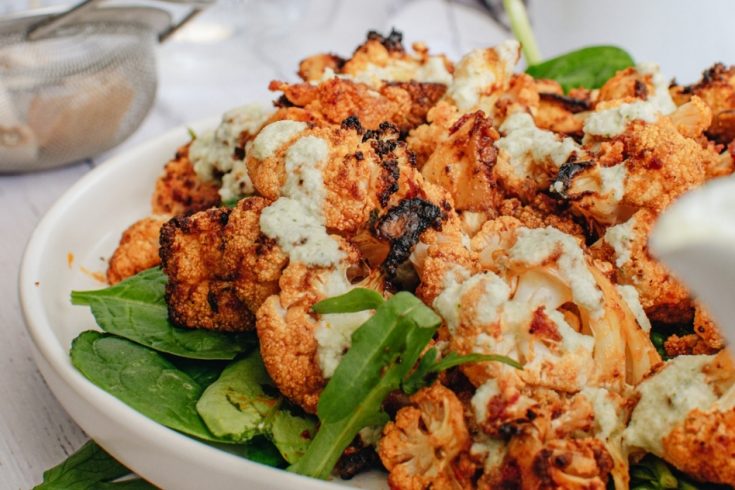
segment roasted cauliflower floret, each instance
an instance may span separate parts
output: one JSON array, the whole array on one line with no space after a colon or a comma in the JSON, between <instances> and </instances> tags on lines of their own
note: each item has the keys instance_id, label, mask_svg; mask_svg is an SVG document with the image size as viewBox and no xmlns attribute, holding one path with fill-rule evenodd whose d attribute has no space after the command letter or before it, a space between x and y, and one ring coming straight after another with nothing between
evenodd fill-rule
<instances>
[{"instance_id":1,"label":"roasted cauliflower floret","mask_svg":"<svg viewBox=\"0 0 735 490\"><path fill-rule=\"evenodd\" d=\"M333 237L347 256L343 261L332 267L311 266L293 260L284 271L279 280L280 293L269 297L257 312L256 323L262 357L266 368L281 393L311 413L315 413L320 393L326 382L332 375L343 355L350 346L352 333L372 315L369 311L344 314L313 314L310 308L318 301L345 293L354 287L370 287L382 291L382 282L379 275L371 274L359 284L353 285L350 280L351 268L359 265L359 254L346 241Z\"/></svg>"},{"instance_id":2,"label":"roasted cauliflower floret","mask_svg":"<svg viewBox=\"0 0 735 490\"><path fill-rule=\"evenodd\" d=\"M492 145L499 137L499 135L483 112L479 111L460 117L449 130L449 137L438 144L431 156L422 168L422 175L429 181L442 187L449 192L458 211L483 211L496 208L503 196L498 189L493 170L497 156L497 149Z\"/></svg>"},{"instance_id":3,"label":"roasted cauliflower floret","mask_svg":"<svg viewBox=\"0 0 735 490\"><path fill-rule=\"evenodd\" d=\"M652 93L657 91L653 81L653 74L633 67L630 67L619 71L600 88L597 102L634 99L647 100Z\"/></svg>"},{"instance_id":4,"label":"roasted cauliflower floret","mask_svg":"<svg viewBox=\"0 0 735 490\"><path fill-rule=\"evenodd\" d=\"M414 81L386 83L375 89L367 85L346 79L332 78L315 85L308 83L289 84L284 82L270 82L270 90L284 92L279 102L282 108L273 115L271 121L283 119L282 112L287 115L286 119L309 120L321 125L338 125L345 119L351 116L357 117L365 128L377 129L381 123L388 121L407 132L425 122L427 113L446 91L446 86L438 83L422 83Z\"/></svg>"},{"instance_id":5,"label":"roasted cauliflower floret","mask_svg":"<svg viewBox=\"0 0 735 490\"><path fill-rule=\"evenodd\" d=\"M502 112L503 117L516 110L527 110L529 106L537 105L537 96L526 77L514 78L512 71L520 56L520 47L516 41L508 41L493 48L473 50L462 58L456 66L452 81L443 97L427 114L427 123L411 131L407 141L411 150L416 153L419 167L423 165L440 142L447 137L447 131L461 115L482 110L486 115L499 116ZM509 92L512 80L516 82L513 91ZM503 96L503 103L498 102Z\"/></svg>"},{"instance_id":6,"label":"roasted cauliflower floret","mask_svg":"<svg viewBox=\"0 0 735 490\"><path fill-rule=\"evenodd\" d=\"M465 55L456 65L452 81L447 90L445 98L457 108L460 114L482 110L487 114L492 114L494 105L500 96L508 90L513 76L513 70L520 57L520 44L515 41L507 41L492 48L474 50Z\"/></svg>"},{"instance_id":7,"label":"roasted cauliflower floret","mask_svg":"<svg viewBox=\"0 0 735 490\"><path fill-rule=\"evenodd\" d=\"M336 76L353 80L376 88L381 86L383 82L408 82L412 81L447 84L452 80L453 65L444 55L430 56L427 47L419 42L413 45L414 53L407 52L402 43L402 33L394 30L385 37L374 31L369 32L365 43L358 47L348 61L332 55L316 55L301 62L299 73L306 82L316 82Z\"/></svg>"},{"instance_id":8,"label":"roasted cauliflower floret","mask_svg":"<svg viewBox=\"0 0 735 490\"><path fill-rule=\"evenodd\" d=\"M621 135L615 137L604 148L617 158L617 163L607 156L604 164L579 162L563 165L551 189L571 201L574 210L592 221L602 225L611 225L626 221L637 209L646 208L657 214L683 193L703 183L706 177L705 170L708 161L717 159L718 155L709 149L702 148L697 142L681 135L668 117L661 117L654 123L634 120Z\"/></svg>"},{"instance_id":9,"label":"roasted cauliflower floret","mask_svg":"<svg viewBox=\"0 0 735 490\"><path fill-rule=\"evenodd\" d=\"M279 121L266 126L254 141L248 156L248 165L256 190L265 197L275 199L281 196L308 196L314 211L323 214L326 227L349 236L365 228L378 215L409 197L428 199L439 205L445 200L445 194L424 180L411 163L413 158L399 138L398 128L384 123L378 131L364 131L355 118L348 118L340 128L310 128L305 122ZM308 168L295 173L297 167Z\"/></svg>"},{"instance_id":10,"label":"roasted cauliflower floret","mask_svg":"<svg viewBox=\"0 0 735 490\"><path fill-rule=\"evenodd\" d=\"M261 212L269 203L262 198L255 197L241 200L235 209L219 208L201 212L188 217L178 217L165 224L162 229L160 254L163 268L169 279L166 294L170 317L175 324L185 327L235 331L253 329L254 313L268 296L278 291L278 278L288 259L275 243L261 233L258 222Z\"/></svg>"},{"instance_id":11,"label":"roasted cauliflower floret","mask_svg":"<svg viewBox=\"0 0 735 490\"><path fill-rule=\"evenodd\" d=\"M175 158L167 163L164 168L163 173L157 180L152 198L152 214L167 215L185 215L220 205L220 196L218 192L218 187L215 182L203 181L198 177L189 158L189 144L180 148L177 152Z\"/></svg>"},{"instance_id":12,"label":"roasted cauliflower floret","mask_svg":"<svg viewBox=\"0 0 735 490\"><path fill-rule=\"evenodd\" d=\"M189 148L189 158L199 179L204 182L214 182L220 187L219 194L224 202L230 202L253 193L253 186L244 161L248 142L252 140L272 114L272 110L257 104L253 104L236 108L226 112L217 128L211 131L206 131L194 138Z\"/></svg>"},{"instance_id":13,"label":"roasted cauliflower floret","mask_svg":"<svg viewBox=\"0 0 735 490\"><path fill-rule=\"evenodd\" d=\"M656 322L667 323L686 323L691 321L693 312L691 301L687 290L665 267L648 254L648 237L656 219L656 214L643 208L623 223L607 228L599 241L591 248L593 255L614 265L613 274L615 282L634 286L638 292L641 304L649 317Z\"/></svg>"},{"instance_id":14,"label":"roasted cauliflower floret","mask_svg":"<svg viewBox=\"0 0 735 490\"><path fill-rule=\"evenodd\" d=\"M630 448L648 451L663 458L694 477L706 481L735 485L735 410L735 373L729 353L723 351L717 355L679 356L668 362L659 372L647 379L636 388L640 398L632 414L630 422L624 433L624 440Z\"/></svg>"},{"instance_id":15,"label":"roasted cauliflower floret","mask_svg":"<svg viewBox=\"0 0 735 490\"><path fill-rule=\"evenodd\" d=\"M547 226L552 226L563 232L582 239L586 238L584 229L577 223L565 204L550 198L544 194L539 194L529 203L525 205L517 198L505 199L497 209L497 215L502 216L509 216L517 219L525 226L529 228L539 228Z\"/></svg>"},{"instance_id":16,"label":"roasted cauliflower floret","mask_svg":"<svg viewBox=\"0 0 735 490\"><path fill-rule=\"evenodd\" d=\"M703 72L702 79L697 83L691 86L682 88L678 95L681 99L686 100L693 95L700 97L710 108L713 116L711 125L707 129L707 134L719 143L728 144L735 138L735 67L725 67L722 63L718 63Z\"/></svg>"},{"instance_id":17,"label":"roasted cauliflower floret","mask_svg":"<svg viewBox=\"0 0 735 490\"><path fill-rule=\"evenodd\" d=\"M553 228L530 229L519 226L506 218L504 225L497 229L492 221L486 224L488 231L475 237L472 242L481 262L490 267L477 273L456 268L447 275L442 293L434 299L433 305L446 321L451 336L449 349L460 354L478 353L507 355L522 362L524 369L517 370L495 363L472 364L461 367L475 387L490 379L501 377L516 379L516 385L540 386L572 393L587 385L621 388L625 381L636 383L658 362L658 355L620 294L587 257L575 239Z\"/></svg>"},{"instance_id":18,"label":"roasted cauliflower floret","mask_svg":"<svg viewBox=\"0 0 735 490\"><path fill-rule=\"evenodd\" d=\"M575 96L571 94L565 95L560 84L552 80L536 80L536 87L539 97L539 103L534 118L538 128L577 137L581 136L583 132L583 113L590 110L592 106L589 93L579 93Z\"/></svg>"},{"instance_id":19,"label":"roasted cauliflower floret","mask_svg":"<svg viewBox=\"0 0 735 490\"><path fill-rule=\"evenodd\" d=\"M507 118L499 130L504 135L494 143L499 150L497 161L494 169L498 179L508 195L517 197L526 202L530 201L541 191L547 190L562 166L570 161L580 161L586 159L586 154L572 138L563 138L550 131L542 130L537 127L531 115L526 113L517 113Z\"/></svg>"},{"instance_id":20,"label":"roasted cauliflower floret","mask_svg":"<svg viewBox=\"0 0 735 490\"><path fill-rule=\"evenodd\" d=\"M716 324L701 304L695 301L694 305L695 309L693 325L694 333L680 336L675 334L670 336L666 341L664 345L667 354L672 357L680 355L714 354L724 347L724 340Z\"/></svg>"},{"instance_id":21,"label":"roasted cauliflower floret","mask_svg":"<svg viewBox=\"0 0 735 490\"><path fill-rule=\"evenodd\" d=\"M142 219L134 223L123 232L120 242L110 259L107 271L107 280L109 284L115 284L126 278L136 274L142 271L160 264L159 249L159 238L161 227L171 217L166 215L154 215Z\"/></svg>"},{"instance_id":22,"label":"roasted cauliflower floret","mask_svg":"<svg viewBox=\"0 0 735 490\"><path fill-rule=\"evenodd\" d=\"M615 488L622 490L628 488L628 470L627 457L622 450L620 435L627 415L624 398L600 388L587 388L572 397L545 390L527 390L511 398L498 394L488 400L487 405L480 404L478 398L485 398L482 386L472 400L476 413L487 418L481 426L486 433L492 434L489 446L486 441L479 444L488 447L487 456L473 447L473 452L486 458L484 465L485 472L478 484L479 488L503 488L510 483L514 488L529 489L560 488L605 489L610 475L615 480ZM514 406L525 404L523 417L514 419L508 417ZM488 423L493 419L497 420L495 424Z\"/></svg>"},{"instance_id":23,"label":"roasted cauliflower floret","mask_svg":"<svg viewBox=\"0 0 735 490\"><path fill-rule=\"evenodd\" d=\"M463 415L463 406L454 393L440 384L436 384L423 389L411 397L411 406L403 408L398 412L395 421L387 424L378 446L378 453L384 465L389 472L388 483L392 489L419 490L433 488L460 489L471 488L474 468L464 469L461 460L462 455L469 450L471 439Z\"/></svg>"}]
</instances>

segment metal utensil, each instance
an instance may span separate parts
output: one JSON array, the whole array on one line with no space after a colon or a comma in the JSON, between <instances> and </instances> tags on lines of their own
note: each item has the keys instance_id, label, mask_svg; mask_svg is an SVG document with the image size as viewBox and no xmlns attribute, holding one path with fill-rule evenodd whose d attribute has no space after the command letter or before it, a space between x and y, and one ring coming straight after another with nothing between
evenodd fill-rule
<instances>
[{"instance_id":1,"label":"metal utensil","mask_svg":"<svg viewBox=\"0 0 735 490\"><path fill-rule=\"evenodd\" d=\"M211 1L181 2L192 6L188 14L174 24L168 11L152 7L105 6L98 0L86 0L65 13L58 10L28 13L0 19L0 172L13 172L49 168L95 155L116 145L127 137L139 126L153 103L157 86L157 78L154 45L164 40L199 13Z\"/></svg>"}]
</instances>

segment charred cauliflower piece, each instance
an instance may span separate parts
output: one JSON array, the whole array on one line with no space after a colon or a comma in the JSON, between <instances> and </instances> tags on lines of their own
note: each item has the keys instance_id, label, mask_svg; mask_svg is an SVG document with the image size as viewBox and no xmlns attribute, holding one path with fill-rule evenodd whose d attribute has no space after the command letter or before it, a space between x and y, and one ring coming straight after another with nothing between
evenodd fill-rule
<instances>
[{"instance_id":1,"label":"charred cauliflower piece","mask_svg":"<svg viewBox=\"0 0 735 490\"><path fill-rule=\"evenodd\" d=\"M634 67L630 67L619 71L600 88L596 102L602 102L620 100L628 100L635 99L646 100L655 93L658 88L655 84L653 79L657 72L654 68L648 70Z\"/></svg>"},{"instance_id":2,"label":"charred cauliflower piece","mask_svg":"<svg viewBox=\"0 0 735 490\"><path fill-rule=\"evenodd\" d=\"M504 135L494 143L499 150L497 162L493 170L508 195L517 197L526 202L531 201L539 192L547 190L562 166L570 161L583 161L587 155L572 138L563 138L550 131L542 130L537 127L532 116L526 113L516 113L506 119L500 127L500 132Z\"/></svg>"},{"instance_id":3,"label":"charred cauliflower piece","mask_svg":"<svg viewBox=\"0 0 735 490\"><path fill-rule=\"evenodd\" d=\"M445 278L444 290L432 303L446 321L451 336L449 349L462 354L474 352L508 355L524 364L523 370L516 370L497 363L485 363L463 366L464 372L476 387L493 378L507 377L517 385L539 386L572 393L587 385L616 387L621 389L626 380L631 383L639 381L660 359L625 301L613 286L591 262L574 238L553 228L525 228L506 220L507 224L499 228L492 222L487 223L488 233L481 233L472 240L480 259L489 267L475 274L457 268Z\"/></svg>"},{"instance_id":4,"label":"charred cauliflower piece","mask_svg":"<svg viewBox=\"0 0 735 490\"><path fill-rule=\"evenodd\" d=\"M605 489L610 477L614 480L616 489L628 489L628 461L621 445L621 435L627 415L624 398L600 388L587 388L572 396L561 395L547 390L527 390L518 398L508 399L496 394L487 407L488 417L503 417L524 399L534 401L524 409L526 413L522 419L508 420L496 430L491 430L491 436L482 435L473 448L473 455L484 459L484 474L478 483L479 488L506 488L509 484L514 488L533 490L551 488ZM478 408L476 401L477 394L471 403ZM482 427L487 432L486 423Z\"/></svg>"},{"instance_id":5,"label":"charred cauliflower piece","mask_svg":"<svg viewBox=\"0 0 735 490\"><path fill-rule=\"evenodd\" d=\"M693 327L694 333L680 336L675 334L670 336L666 341L664 345L667 355L674 357L682 355L714 354L721 350L725 344L724 340L716 324L701 304L695 301L694 304L694 316Z\"/></svg>"},{"instance_id":6,"label":"charred cauliflower piece","mask_svg":"<svg viewBox=\"0 0 735 490\"><path fill-rule=\"evenodd\" d=\"M700 97L711 109L713 116L711 125L707 129L707 134L719 143L728 144L735 138L735 67L725 67L722 63L718 63L703 72L702 79L697 83L691 86L682 88L678 96L685 100L694 95Z\"/></svg>"},{"instance_id":7,"label":"charred cauliflower piece","mask_svg":"<svg viewBox=\"0 0 735 490\"><path fill-rule=\"evenodd\" d=\"M115 284L126 278L136 274L142 271L160 264L159 249L159 238L161 227L171 217L166 215L153 215L136 222L124 231L119 244L110 259L107 271L107 280L109 284Z\"/></svg>"},{"instance_id":8,"label":"charred cauliflower piece","mask_svg":"<svg viewBox=\"0 0 735 490\"><path fill-rule=\"evenodd\" d=\"M625 222L608 228L600 240L591 248L593 255L614 265L613 275L616 283L634 286L640 297L640 302L648 316L654 321L664 323L691 323L693 310L688 291L661 263L652 258L648 252L648 237L656 219L656 214L644 209L637 212Z\"/></svg>"},{"instance_id":9,"label":"charred cauliflower piece","mask_svg":"<svg viewBox=\"0 0 735 490\"><path fill-rule=\"evenodd\" d=\"M220 204L220 198L217 185L213 182L203 181L198 177L189 158L190 145L186 145L178 150L175 158L166 164L162 175L158 178L152 198L152 213L160 215L182 215L194 213Z\"/></svg>"},{"instance_id":10,"label":"charred cauliflower piece","mask_svg":"<svg viewBox=\"0 0 735 490\"><path fill-rule=\"evenodd\" d=\"M636 388L640 398L632 414L630 422L624 433L624 440L630 448L645 450L665 459L683 471L700 480L731 485L735 484L735 373L729 353L723 351L715 356L679 356L668 362L659 372L647 379Z\"/></svg>"},{"instance_id":11,"label":"charred cauliflower piece","mask_svg":"<svg viewBox=\"0 0 735 490\"><path fill-rule=\"evenodd\" d=\"M538 128L576 137L581 137L583 133L583 113L590 110L592 106L589 93L578 92L575 96L571 94L565 96L560 84L552 80L537 80L535 83L539 98L539 104L534 118Z\"/></svg>"},{"instance_id":12,"label":"charred cauliflower piece","mask_svg":"<svg viewBox=\"0 0 735 490\"><path fill-rule=\"evenodd\" d=\"M279 121L265 127L254 141L248 157L248 164L257 192L270 199L288 195L314 195L319 204L313 203L314 211L323 214L325 227L346 235L353 235L365 227L378 214L408 198L418 197L438 202L444 201L444 194L426 183L412 164L412 157L398 137L399 133L396 127L386 123L377 131L363 130L357 118L348 118L340 128L310 128L307 124L293 121ZM308 171L294 173L294 169L302 166L308 159L313 159Z\"/></svg>"},{"instance_id":13,"label":"charred cauliflower piece","mask_svg":"<svg viewBox=\"0 0 735 490\"><path fill-rule=\"evenodd\" d=\"M447 84L451 82L453 67L451 62L444 55L430 56L427 47L419 42L413 45L414 53L407 52L402 43L402 33L394 30L385 37L374 31L369 31L366 42L357 48L349 60L342 59L334 55L317 55L306 59L300 63L299 75L307 82L317 82L337 76L378 88L385 82L408 82L412 81Z\"/></svg>"},{"instance_id":14,"label":"charred cauliflower piece","mask_svg":"<svg viewBox=\"0 0 735 490\"><path fill-rule=\"evenodd\" d=\"M261 234L258 224L259 215L269 202L261 198L249 198L240 201L235 209L219 208L201 212L188 217L178 217L165 224L162 229L160 254L163 268L169 279L166 292L170 318L179 326L231 331L249 330L254 327L254 313L265 299L278 290L277 282L281 271L286 266L286 257L273 241Z\"/></svg>"},{"instance_id":15,"label":"charred cauliflower piece","mask_svg":"<svg viewBox=\"0 0 735 490\"><path fill-rule=\"evenodd\" d=\"M438 83L423 83L415 81L386 83L376 88L347 79L332 78L315 85L308 83L289 84L284 82L272 82L269 88L273 91L280 91L284 93L278 103L283 107L273 115L271 120L286 119L312 121L320 125L338 125L345 119L351 116L357 117L366 129L377 129L381 123L388 121L407 132L425 122L427 113L446 91L446 86Z\"/></svg>"},{"instance_id":16,"label":"charred cauliflower piece","mask_svg":"<svg viewBox=\"0 0 735 490\"><path fill-rule=\"evenodd\" d=\"M398 412L395 421L387 424L378 446L378 453L384 465L389 472L388 483L392 489L420 490L429 488L468 489L472 487L471 479L475 468L463 469L461 455L469 450L471 439L463 415L463 405L452 391L439 384L435 384L423 389L411 397L411 406L403 408Z\"/></svg>"},{"instance_id":17,"label":"charred cauliflower piece","mask_svg":"<svg viewBox=\"0 0 735 490\"><path fill-rule=\"evenodd\" d=\"M378 290L383 290L379 276L373 275L356 285L352 285L349 276L350 268L359 264L359 254L344 241L337 239L347 258L338 265L331 267L317 267L294 261L284 270L279 282L280 293L269 297L257 312L257 330L260 341L260 350L265 366L280 392L309 412L315 413L319 396L326 382L332 375L344 353L350 346L352 333L373 314L368 311L344 314L329 314L319 315L311 312L311 307L318 301L345 293L354 287L371 287Z\"/></svg>"},{"instance_id":18,"label":"charred cauliflower piece","mask_svg":"<svg viewBox=\"0 0 735 490\"><path fill-rule=\"evenodd\" d=\"M520 45L515 41L508 41L493 48L472 50L457 63L452 79L443 98L427 113L427 123L413 130L407 140L410 149L416 153L419 167L421 167L441 141L447 137L447 130L464 114L472 113L479 110L494 117L504 117L512 112L520 110L530 110L530 106L538 103L538 94L533 91L529 78L513 76L513 68L517 64L520 54ZM514 90L510 90L513 81Z\"/></svg>"},{"instance_id":19,"label":"charred cauliflower piece","mask_svg":"<svg viewBox=\"0 0 735 490\"><path fill-rule=\"evenodd\" d=\"M499 192L493 170L497 156L497 149L492 145L499 137L499 135L483 112L479 111L460 117L450 129L448 138L438 144L431 156L422 168L422 174L428 181L440 186L449 192L458 211L483 211L496 208L502 198L501 192Z\"/></svg>"},{"instance_id":20,"label":"charred cauliflower piece","mask_svg":"<svg viewBox=\"0 0 735 490\"><path fill-rule=\"evenodd\" d=\"M646 208L657 214L684 192L702 184L706 179L705 168L708 161L716 160L719 156L711 150L702 148L697 142L681 135L669 118L661 117L654 124L636 120L629 124L626 130L601 149L614 152L612 155L592 155L603 159L604 163L573 162L562 166L556 179L552 185L552 190L570 200L574 210L591 221L603 225L611 225L626 221L637 209Z\"/></svg>"}]
</instances>

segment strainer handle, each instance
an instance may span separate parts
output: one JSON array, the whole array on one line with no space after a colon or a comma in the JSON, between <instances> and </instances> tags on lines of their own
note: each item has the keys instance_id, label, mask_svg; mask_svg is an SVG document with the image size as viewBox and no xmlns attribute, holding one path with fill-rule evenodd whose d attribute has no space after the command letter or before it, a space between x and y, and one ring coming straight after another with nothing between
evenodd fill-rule
<instances>
[{"instance_id":1,"label":"strainer handle","mask_svg":"<svg viewBox=\"0 0 735 490\"><path fill-rule=\"evenodd\" d=\"M81 16L87 11L95 7L102 0L85 0L65 12L51 17L33 25L26 31L26 38L31 41L42 38L50 34L56 30ZM212 4L214 0L162 0L174 3L187 3L192 4L192 9L176 23L170 25L157 35L160 43L164 42L176 32L202 12L207 6Z\"/></svg>"},{"instance_id":2,"label":"strainer handle","mask_svg":"<svg viewBox=\"0 0 735 490\"><path fill-rule=\"evenodd\" d=\"M102 0L83 0L83 1L65 12L51 17L33 25L26 31L26 39L33 41L44 37L84 14L88 10L93 8Z\"/></svg>"},{"instance_id":3,"label":"strainer handle","mask_svg":"<svg viewBox=\"0 0 735 490\"><path fill-rule=\"evenodd\" d=\"M201 13L205 9L198 7L193 7L185 16L180 19L177 23L169 25L165 30L159 33L158 38L159 43L163 43L181 28Z\"/></svg>"}]
</instances>

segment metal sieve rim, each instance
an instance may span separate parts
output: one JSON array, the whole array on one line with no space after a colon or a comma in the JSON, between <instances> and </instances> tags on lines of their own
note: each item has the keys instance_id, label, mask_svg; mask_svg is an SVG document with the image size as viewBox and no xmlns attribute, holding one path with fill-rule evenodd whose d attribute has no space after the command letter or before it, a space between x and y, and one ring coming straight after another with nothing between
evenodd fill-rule
<instances>
[{"instance_id":1,"label":"metal sieve rim","mask_svg":"<svg viewBox=\"0 0 735 490\"><path fill-rule=\"evenodd\" d=\"M73 24L92 23L138 24L148 28L157 33L164 31L171 24L172 18L168 11L160 8L144 6L118 6L101 6L86 12ZM38 22L60 13L66 9L58 7L48 7L9 15L0 18L0 35L12 35L26 30Z\"/></svg>"}]
</instances>

